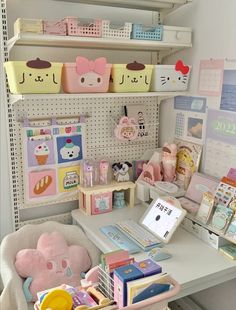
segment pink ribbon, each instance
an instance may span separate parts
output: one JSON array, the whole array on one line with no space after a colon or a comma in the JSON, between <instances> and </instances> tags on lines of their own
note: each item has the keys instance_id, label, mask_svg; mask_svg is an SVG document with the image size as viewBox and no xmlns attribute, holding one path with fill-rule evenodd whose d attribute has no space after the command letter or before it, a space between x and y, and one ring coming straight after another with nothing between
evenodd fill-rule
<instances>
[{"instance_id":1,"label":"pink ribbon","mask_svg":"<svg viewBox=\"0 0 236 310\"><path fill-rule=\"evenodd\" d=\"M106 70L106 66L107 62L105 57L101 57L96 59L93 61L91 61L84 57L78 56L76 59L76 71L78 75L82 75L92 71L98 74L102 75L104 74Z\"/></svg>"}]
</instances>

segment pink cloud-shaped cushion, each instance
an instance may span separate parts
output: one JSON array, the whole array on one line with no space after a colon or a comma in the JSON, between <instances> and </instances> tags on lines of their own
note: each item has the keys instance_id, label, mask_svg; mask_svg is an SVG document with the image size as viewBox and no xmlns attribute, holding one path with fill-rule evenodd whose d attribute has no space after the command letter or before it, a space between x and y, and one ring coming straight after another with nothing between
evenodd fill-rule
<instances>
[{"instance_id":1,"label":"pink cloud-shaped cushion","mask_svg":"<svg viewBox=\"0 0 236 310\"><path fill-rule=\"evenodd\" d=\"M63 236L58 232L53 232L51 233L45 233L40 236L37 245L37 249L24 249L18 252L16 256L15 266L19 275L24 278L32 278L29 288L29 292L32 296L32 301L37 301L37 292L63 284L67 284L73 286L80 286L81 272L85 272L91 267L91 261L86 249L77 245L68 246Z\"/></svg>"}]
</instances>

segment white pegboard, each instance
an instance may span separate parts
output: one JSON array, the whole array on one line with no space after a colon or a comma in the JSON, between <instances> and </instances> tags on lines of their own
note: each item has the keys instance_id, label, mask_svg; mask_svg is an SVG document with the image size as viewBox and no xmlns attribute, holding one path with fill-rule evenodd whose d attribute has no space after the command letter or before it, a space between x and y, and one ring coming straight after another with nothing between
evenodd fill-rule
<instances>
[{"instance_id":1,"label":"white pegboard","mask_svg":"<svg viewBox=\"0 0 236 310\"><path fill-rule=\"evenodd\" d=\"M79 97L65 99L65 96L56 95L49 98L40 97L40 95L33 98L17 101L12 106L13 133L14 161L15 159L16 189L17 205L20 210L28 207L24 202L24 192L22 146L21 127L22 129L22 115L27 115L31 126L36 125L49 125L51 117L58 118L60 123L65 123L72 122L77 118L75 116L88 114L90 118L87 118L85 139L86 149L86 158L99 159L104 157L110 159L111 163L119 161L139 159L147 149L155 149L158 145L158 132L159 110L156 97L124 97L110 96L97 98L93 96L89 97ZM124 113L124 105L133 105L140 104L145 105L149 124L151 124L149 130L149 136L140 138L134 141L120 142L115 138L113 133L116 123ZM51 202L50 204L65 202L78 199L76 195ZM68 117L67 119L60 120L60 117ZM39 206L43 204L36 204Z\"/></svg>"}]
</instances>

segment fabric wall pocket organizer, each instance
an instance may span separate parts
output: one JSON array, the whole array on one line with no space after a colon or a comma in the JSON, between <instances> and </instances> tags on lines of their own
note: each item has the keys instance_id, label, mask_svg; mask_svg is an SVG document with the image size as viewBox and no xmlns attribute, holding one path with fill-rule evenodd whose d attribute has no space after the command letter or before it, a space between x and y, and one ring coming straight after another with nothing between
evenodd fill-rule
<instances>
[{"instance_id":1,"label":"fabric wall pocket organizer","mask_svg":"<svg viewBox=\"0 0 236 310\"><path fill-rule=\"evenodd\" d=\"M24 185L25 197L24 206L39 205L46 202L53 203L58 203L62 200L77 200L77 187L80 183L80 161L85 157L84 129L85 123L77 123L62 125L52 125L43 127L31 127L27 126L22 128L23 147L24 177Z\"/></svg>"}]
</instances>

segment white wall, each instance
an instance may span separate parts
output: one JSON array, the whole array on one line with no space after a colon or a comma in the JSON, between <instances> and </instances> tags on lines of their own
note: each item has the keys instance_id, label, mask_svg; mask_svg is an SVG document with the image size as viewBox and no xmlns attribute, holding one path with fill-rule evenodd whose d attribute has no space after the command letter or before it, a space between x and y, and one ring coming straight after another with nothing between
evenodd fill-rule
<instances>
[{"instance_id":1,"label":"white wall","mask_svg":"<svg viewBox=\"0 0 236 310\"><path fill-rule=\"evenodd\" d=\"M235 37L236 21L235 15L236 9L236 0L193 0L193 4L184 7L169 16L166 20L169 24L183 26L188 26L193 28L193 47L191 50L187 49L180 53L168 58L168 63L173 63L181 57L187 63L193 65L193 69L191 81L190 94L198 96L197 91L199 60L208 58L218 59L227 58L236 59L236 41ZM236 309L236 278L234 280L200 292L193 295L192 298L206 310L227 310ZM167 122L170 119L174 119L173 108L173 100L169 100L161 103L161 145L166 141L172 141L174 130L174 122ZM220 101L219 97L206 98L208 106L215 109L219 108ZM228 68L236 68L236 61L232 63L226 62L225 65ZM168 123L168 127L164 126Z\"/></svg>"}]
</instances>

